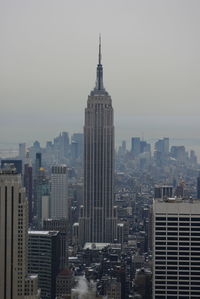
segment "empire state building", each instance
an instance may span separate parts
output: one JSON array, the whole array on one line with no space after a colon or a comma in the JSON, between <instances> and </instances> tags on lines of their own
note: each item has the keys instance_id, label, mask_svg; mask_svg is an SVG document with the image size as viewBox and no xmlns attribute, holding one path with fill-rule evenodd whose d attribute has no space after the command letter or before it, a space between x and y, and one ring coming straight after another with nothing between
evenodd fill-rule
<instances>
[{"instance_id":1,"label":"empire state building","mask_svg":"<svg viewBox=\"0 0 200 299\"><path fill-rule=\"evenodd\" d=\"M96 83L95 87L88 96L87 105L85 112L84 137L84 204L81 208L80 223L80 237L81 243L90 242L111 242L115 239L116 233L116 210L113 205L114 155L114 135L113 112L111 97L105 89L103 83L103 67L101 63L101 40L99 40L99 50L97 70Z\"/></svg>"}]
</instances>

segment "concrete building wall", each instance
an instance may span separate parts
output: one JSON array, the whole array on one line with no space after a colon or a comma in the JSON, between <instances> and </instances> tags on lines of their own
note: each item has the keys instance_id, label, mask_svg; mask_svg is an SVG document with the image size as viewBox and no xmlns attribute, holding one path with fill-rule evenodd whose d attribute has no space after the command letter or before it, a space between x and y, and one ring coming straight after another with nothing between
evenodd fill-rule
<instances>
[{"instance_id":1,"label":"concrete building wall","mask_svg":"<svg viewBox=\"0 0 200 299\"><path fill-rule=\"evenodd\" d=\"M196 298L200 298L200 277L199 273L200 267L200 200L185 199L177 198L172 199L155 199L153 206L153 255L154 259L153 270L153 299L176 298Z\"/></svg>"}]
</instances>

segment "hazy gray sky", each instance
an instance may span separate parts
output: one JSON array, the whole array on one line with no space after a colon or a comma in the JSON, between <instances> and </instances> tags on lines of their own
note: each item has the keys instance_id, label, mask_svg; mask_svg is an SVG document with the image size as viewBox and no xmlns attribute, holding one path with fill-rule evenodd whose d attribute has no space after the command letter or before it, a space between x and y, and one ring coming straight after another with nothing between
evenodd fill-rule
<instances>
[{"instance_id":1,"label":"hazy gray sky","mask_svg":"<svg viewBox=\"0 0 200 299\"><path fill-rule=\"evenodd\" d=\"M200 137L200 33L200 0L194 0L47 0L0 0L0 98L1 102L0 117L0 148L2 143L32 141L36 139L43 141L51 139L61 131L73 132L82 130L87 97L95 82L98 44L98 33L102 33L102 45L104 73L104 84L112 97L115 114L116 136L120 139L138 135L147 138L167 136L172 137Z\"/></svg>"}]
</instances>

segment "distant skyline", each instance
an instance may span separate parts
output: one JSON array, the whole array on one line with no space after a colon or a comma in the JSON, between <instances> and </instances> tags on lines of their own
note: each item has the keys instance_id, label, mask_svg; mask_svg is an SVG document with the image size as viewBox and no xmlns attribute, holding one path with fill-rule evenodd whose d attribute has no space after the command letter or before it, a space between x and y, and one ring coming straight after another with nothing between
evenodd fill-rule
<instances>
[{"instance_id":1,"label":"distant skyline","mask_svg":"<svg viewBox=\"0 0 200 299\"><path fill-rule=\"evenodd\" d=\"M115 0L105 1L87 0L83 1L23 0L1 0L0 5L0 97L1 101L0 118L0 150L2 144L25 142L29 144L37 139L43 142L50 140L61 131L78 132L82 131L85 105L89 93L95 83L98 48L98 36L101 31L102 38L102 61L104 69L104 83L112 98L115 113L116 145L121 139L129 140L131 136L144 136L144 139L159 138L166 136L172 138L199 139L200 119L199 115L200 107L200 36L199 32L200 24L200 2L196 0L149 0L140 1L129 0L123 1Z\"/></svg>"}]
</instances>

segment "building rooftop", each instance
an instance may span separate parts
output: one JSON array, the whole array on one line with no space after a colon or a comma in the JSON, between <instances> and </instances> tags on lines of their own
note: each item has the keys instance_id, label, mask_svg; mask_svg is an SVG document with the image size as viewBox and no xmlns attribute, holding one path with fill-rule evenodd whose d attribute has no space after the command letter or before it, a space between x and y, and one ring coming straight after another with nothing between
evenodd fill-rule
<instances>
[{"instance_id":1,"label":"building rooftop","mask_svg":"<svg viewBox=\"0 0 200 299\"><path fill-rule=\"evenodd\" d=\"M37 279L38 278L38 274L28 274L27 278L32 279Z\"/></svg>"},{"instance_id":2,"label":"building rooftop","mask_svg":"<svg viewBox=\"0 0 200 299\"><path fill-rule=\"evenodd\" d=\"M40 230L36 231L30 230L28 232L29 235L33 235L48 236L56 235L60 232L58 231L38 231Z\"/></svg>"},{"instance_id":3,"label":"building rooftop","mask_svg":"<svg viewBox=\"0 0 200 299\"><path fill-rule=\"evenodd\" d=\"M173 197L171 198L167 197L169 198L155 198L154 200L157 202L162 203L160 202L167 203L177 203L175 204L180 203L200 203L200 199L190 198Z\"/></svg>"},{"instance_id":4,"label":"building rooftop","mask_svg":"<svg viewBox=\"0 0 200 299\"><path fill-rule=\"evenodd\" d=\"M85 243L84 247L84 251L86 249L97 250L101 250L111 244L109 243L91 243L87 242L89 243Z\"/></svg>"}]
</instances>

